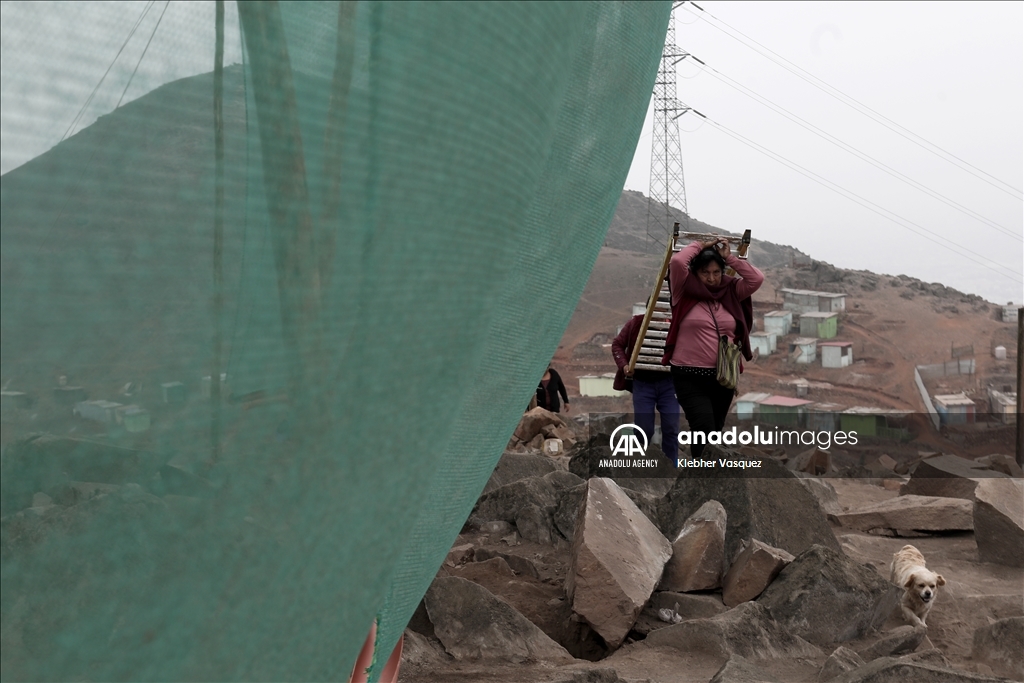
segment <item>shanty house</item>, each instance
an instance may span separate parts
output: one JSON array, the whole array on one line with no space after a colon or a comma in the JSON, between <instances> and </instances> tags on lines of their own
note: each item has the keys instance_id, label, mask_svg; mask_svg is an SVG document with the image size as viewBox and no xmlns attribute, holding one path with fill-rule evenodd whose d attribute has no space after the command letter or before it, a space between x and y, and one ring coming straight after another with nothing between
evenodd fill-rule
<instances>
[{"instance_id":1,"label":"shanty house","mask_svg":"<svg viewBox=\"0 0 1024 683\"><path fill-rule=\"evenodd\" d=\"M838 313L830 312L808 312L800 315L800 335L806 337L814 337L822 339L831 339L837 335L838 325Z\"/></svg>"},{"instance_id":2,"label":"shanty house","mask_svg":"<svg viewBox=\"0 0 1024 683\"><path fill-rule=\"evenodd\" d=\"M839 415L839 422L841 430L848 432L855 432L860 437L868 436L905 440L911 435L906 426L906 419L912 411L904 410L886 409L875 407L855 406L842 411Z\"/></svg>"},{"instance_id":3,"label":"shanty house","mask_svg":"<svg viewBox=\"0 0 1024 683\"><path fill-rule=\"evenodd\" d=\"M1006 392L990 390L989 394L990 412L1001 421L1008 424L1016 422L1016 412L1017 392Z\"/></svg>"},{"instance_id":4,"label":"shanty house","mask_svg":"<svg viewBox=\"0 0 1024 683\"><path fill-rule=\"evenodd\" d=\"M610 373L606 373L599 376L594 375L578 376L580 396L618 397L628 393L624 391L618 391L613 388L614 374Z\"/></svg>"},{"instance_id":5,"label":"shanty house","mask_svg":"<svg viewBox=\"0 0 1024 683\"><path fill-rule=\"evenodd\" d=\"M775 352L777 347L777 335L773 332L753 332L749 334L750 345L752 350L757 350L761 356L767 356Z\"/></svg>"},{"instance_id":6,"label":"shanty house","mask_svg":"<svg viewBox=\"0 0 1024 683\"><path fill-rule=\"evenodd\" d=\"M1008 301L1008 304L1001 307L1001 318L1003 322L1010 322L1014 323L1018 322L1018 314L1019 306Z\"/></svg>"},{"instance_id":7,"label":"shanty house","mask_svg":"<svg viewBox=\"0 0 1024 683\"><path fill-rule=\"evenodd\" d=\"M975 402L962 392L957 394L939 395L932 397L932 402L938 412L941 424L963 424L975 422Z\"/></svg>"},{"instance_id":8,"label":"shanty house","mask_svg":"<svg viewBox=\"0 0 1024 683\"><path fill-rule=\"evenodd\" d=\"M769 398L772 394L759 392L749 392L736 399L734 404L735 408L735 412L738 420L749 420L753 419L759 401Z\"/></svg>"},{"instance_id":9,"label":"shanty house","mask_svg":"<svg viewBox=\"0 0 1024 683\"><path fill-rule=\"evenodd\" d=\"M788 343L790 359L797 363L813 363L816 359L816 355L817 339L803 337L799 337Z\"/></svg>"},{"instance_id":10,"label":"shanty house","mask_svg":"<svg viewBox=\"0 0 1024 683\"><path fill-rule=\"evenodd\" d=\"M122 404L104 400L91 400L80 402L76 404L73 410L74 415L87 419L108 424L113 424L116 420L116 410L122 406Z\"/></svg>"},{"instance_id":11,"label":"shanty house","mask_svg":"<svg viewBox=\"0 0 1024 683\"><path fill-rule=\"evenodd\" d=\"M773 333L780 337L790 334L792 326L793 316L791 311L772 311L764 314L764 331Z\"/></svg>"},{"instance_id":12,"label":"shanty house","mask_svg":"<svg viewBox=\"0 0 1024 683\"><path fill-rule=\"evenodd\" d=\"M839 413L843 410L842 406L832 403L816 403L807 407L806 417L805 419L807 428L814 431L835 431L839 425Z\"/></svg>"},{"instance_id":13,"label":"shanty house","mask_svg":"<svg viewBox=\"0 0 1024 683\"><path fill-rule=\"evenodd\" d=\"M852 342L838 341L824 341L817 344L820 353L823 367L828 368L841 368L851 365L853 361L852 346Z\"/></svg>"},{"instance_id":14,"label":"shanty house","mask_svg":"<svg viewBox=\"0 0 1024 683\"><path fill-rule=\"evenodd\" d=\"M136 405L132 404L115 409L116 421L123 426L126 431L134 433L141 432L148 430L151 424L150 412Z\"/></svg>"},{"instance_id":15,"label":"shanty house","mask_svg":"<svg viewBox=\"0 0 1024 683\"><path fill-rule=\"evenodd\" d=\"M802 417L806 411L806 407L813 402L803 399L772 395L757 403L760 420L767 423L783 426L791 426L796 427L802 425Z\"/></svg>"},{"instance_id":16,"label":"shanty house","mask_svg":"<svg viewBox=\"0 0 1024 683\"><path fill-rule=\"evenodd\" d=\"M784 310L806 313L811 312L836 312L845 311L845 302L846 294L787 288L783 288L779 290L783 295L784 302L783 306Z\"/></svg>"},{"instance_id":17,"label":"shanty house","mask_svg":"<svg viewBox=\"0 0 1024 683\"><path fill-rule=\"evenodd\" d=\"M175 404L185 402L186 392L183 382L176 381L161 384L163 398L163 402L167 404Z\"/></svg>"}]
</instances>

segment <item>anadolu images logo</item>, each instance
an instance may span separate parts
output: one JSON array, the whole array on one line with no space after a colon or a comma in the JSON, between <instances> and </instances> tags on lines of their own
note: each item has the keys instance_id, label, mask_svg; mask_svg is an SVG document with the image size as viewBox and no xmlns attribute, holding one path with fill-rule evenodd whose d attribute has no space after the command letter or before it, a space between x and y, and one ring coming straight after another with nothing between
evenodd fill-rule
<instances>
[{"instance_id":1,"label":"anadolu images logo","mask_svg":"<svg viewBox=\"0 0 1024 683\"><path fill-rule=\"evenodd\" d=\"M612 433L609 439L609 445L612 451L611 455L615 456L619 455L627 457L644 457L648 446L648 440L644 431L634 424L630 423L626 423L616 428ZM617 438L616 437L621 431L628 428L632 429L632 434L623 434ZM638 435L642 440L642 446L637 435Z\"/></svg>"}]
</instances>

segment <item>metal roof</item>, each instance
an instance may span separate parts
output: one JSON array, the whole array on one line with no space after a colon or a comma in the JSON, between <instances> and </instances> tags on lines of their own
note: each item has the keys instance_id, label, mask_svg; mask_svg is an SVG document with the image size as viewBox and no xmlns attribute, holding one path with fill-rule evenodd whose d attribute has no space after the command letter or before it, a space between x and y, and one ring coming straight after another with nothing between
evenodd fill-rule
<instances>
[{"instance_id":1,"label":"metal roof","mask_svg":"<svg viewBox=\"0 0 1024 683\"><path fill-rule=\"evenodd\" d=\"M770 396L769 398L759 401L760 405L765 405L785 407L796 407L805 406L814 402L808 400L781 396Z\"/></svg>"}]
</instances>

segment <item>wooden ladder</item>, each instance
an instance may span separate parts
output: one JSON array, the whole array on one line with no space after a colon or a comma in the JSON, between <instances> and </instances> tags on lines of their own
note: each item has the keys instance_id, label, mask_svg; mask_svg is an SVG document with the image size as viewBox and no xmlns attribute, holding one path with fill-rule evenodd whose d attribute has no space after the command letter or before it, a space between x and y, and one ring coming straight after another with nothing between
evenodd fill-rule
<instances>
[{"instance_id":1,"label":"wooden ladder","mask_svg":"<svg viewBox=\"0 0 1024 683\"><path fill-rule=\"evenodd\" d=\"M666 342L671 322L671 293L668 280L669 263L674 253L682 249L682 241L695 239L705 241L710 238L731 242L737 244L737 256L746 260L751 230L746 230L742 237L738 237L697 233L680 234L680 224L676 222L653 290L647 306L638 336L639 343L635 344L627 368L630 375L637 369L669 373L671 368L661 362L664 355ZM729 269L730 275L735 273Z\"/></svg>"}]
</instances>

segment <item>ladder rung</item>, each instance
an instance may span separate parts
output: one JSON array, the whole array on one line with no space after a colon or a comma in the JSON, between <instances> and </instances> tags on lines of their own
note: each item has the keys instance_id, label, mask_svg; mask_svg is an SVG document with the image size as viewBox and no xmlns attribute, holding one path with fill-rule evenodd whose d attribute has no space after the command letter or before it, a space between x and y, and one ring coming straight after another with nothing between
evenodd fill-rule
<instances>
[{"instance_id":1,"label":"ladder rung","mask_svg":"<svg viewBox=\"0 0 1024 683\"><path fill-rule=\"evenodd\" d=\"M655 310L652 314L651 319L663 320L667 320L671 318L671 314Z\"/></svg>"},{"instance_id":2,"label":"ladder rung","mask_svg":"<svg viewBox=\"0 0 1024 683\"><path fill-rule=\"evenodd\" d=\"M659 330L666 331L666 333L669 328L669 323L666 321L660 321L652 320L649 324L649 330Z\"/></svg>"},{"instance_id":3,"label":"ladder rung","mask_svg":"<svg viewBox=\"0 0 1024 683\"><path fill-rule=\"evenodd\" d=\"M651 330L649 329L647 333L644 338L644 343L646 343L651 339L663 341L667 338L667 332Z\"/></svg>"},{"instance_id":4,"label":"ladder rung","mask_svg":"<svg viewBox=\"0 0 1024 683\"><path fill-rule=\"evenodd\" d=\"M670 367L659 364L642 363L638 362L635 366L636 369L650 370L657 371L666 372L670 372Z\"/></svg>"},{"instance_id":5,"label":"ladder rung","mask_svg":"<svg viewBox=\"0 0 1024 683\"><path fill-rule=\"evenodd\" d=\"M666 341L665 339L648 339L644 338L641 348L641 352L649 348L654 349L664 348Z\"/></svg>"}]
</instances>

